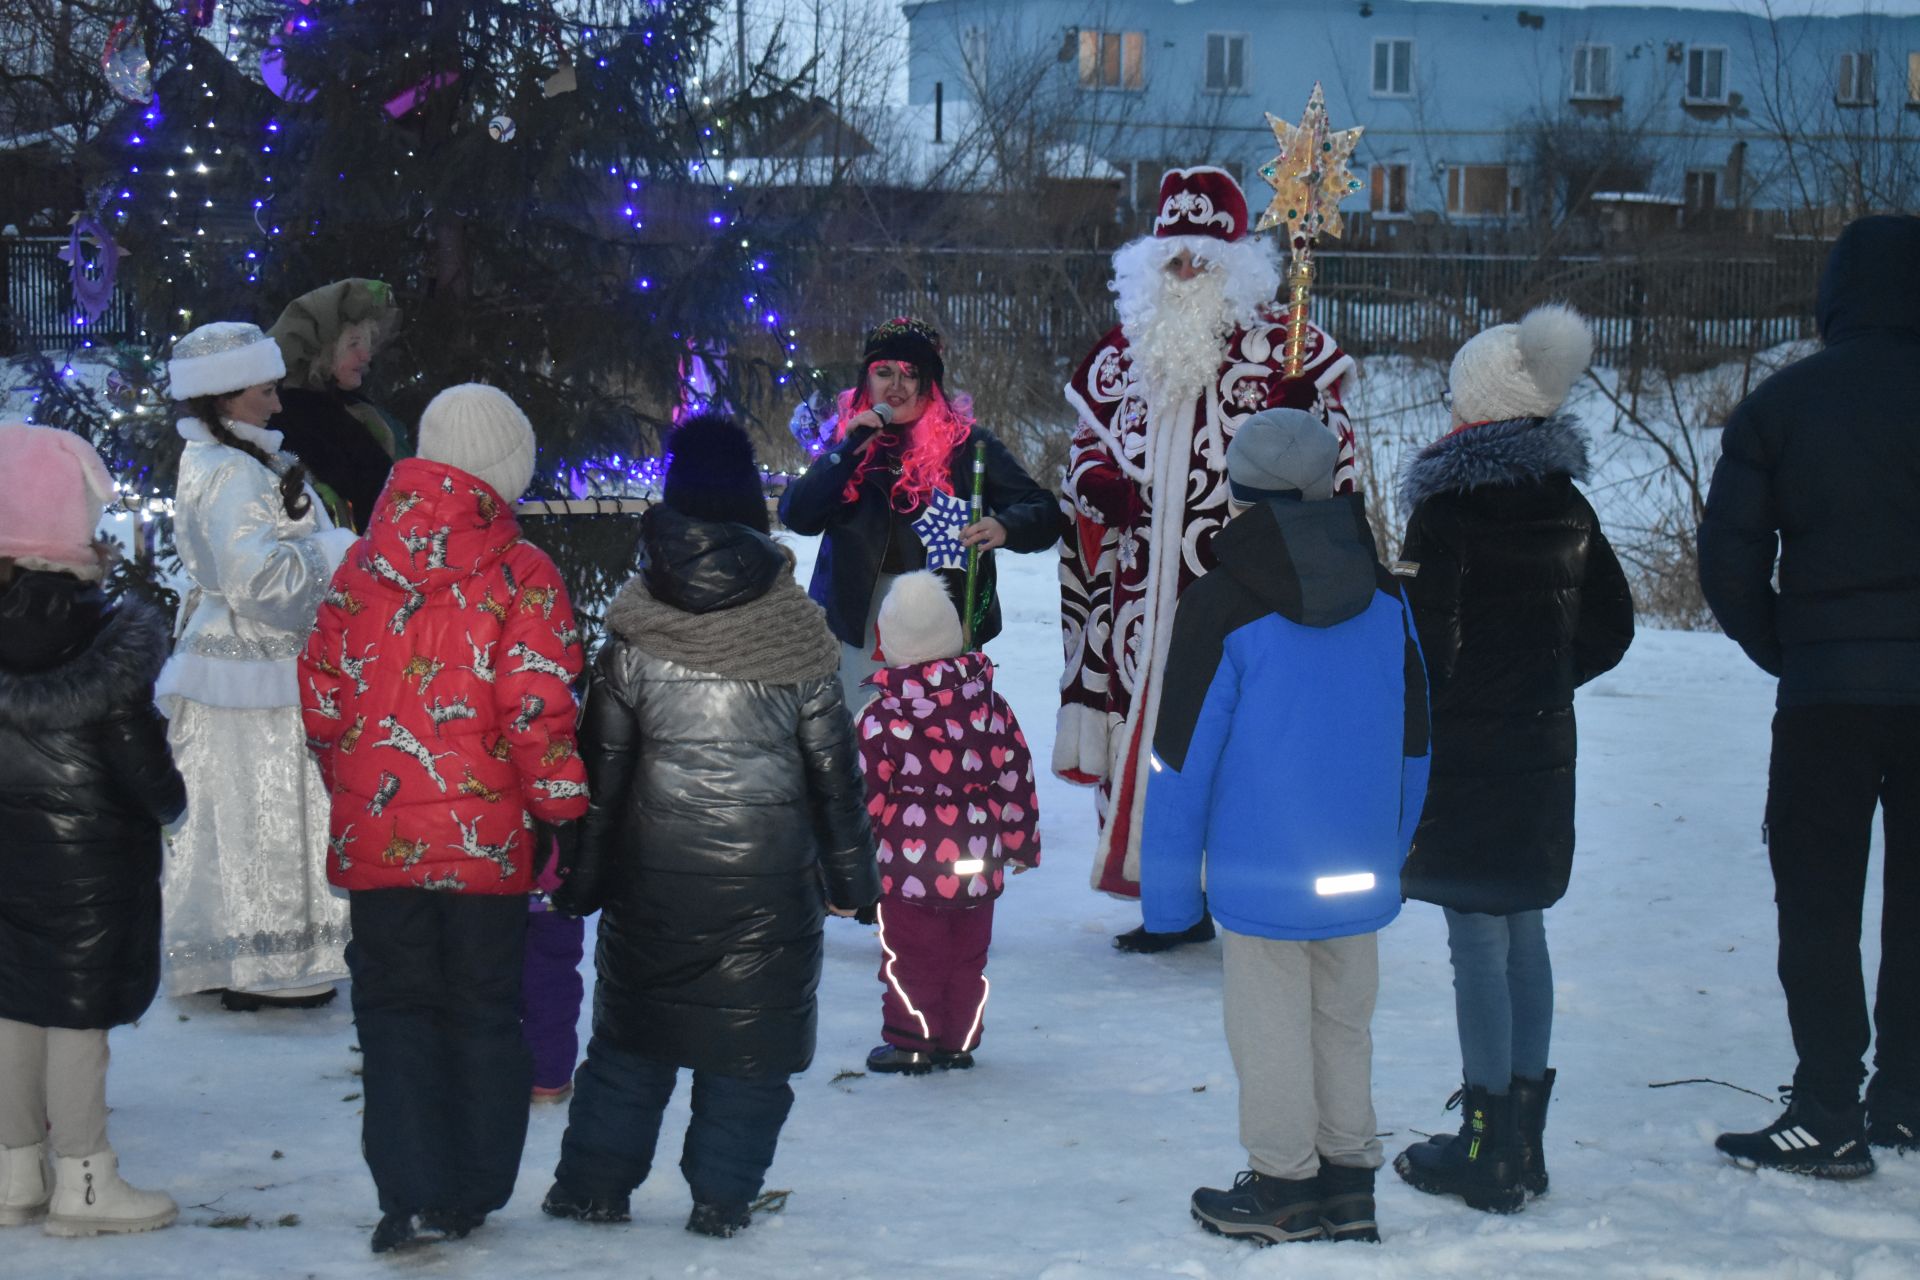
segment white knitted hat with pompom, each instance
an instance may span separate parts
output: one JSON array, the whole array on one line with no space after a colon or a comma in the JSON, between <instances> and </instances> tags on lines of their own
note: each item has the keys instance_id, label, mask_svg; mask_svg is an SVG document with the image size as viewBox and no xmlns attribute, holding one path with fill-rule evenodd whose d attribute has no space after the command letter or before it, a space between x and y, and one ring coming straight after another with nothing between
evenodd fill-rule
<instances>
[{"instance_id":1,"label":"white knitted hat with pompom","mask_svg":"<svg viewBox=\"0 0 1920 1280\"><path fill-rule=\"evenodd\" d=\"M925 570L904 574L895 579L881 605L876 620L878 645L888 666L906 666L954 657L963 652L964 641L959 616L944 582L937 574Z\"/></svg>"},{"instance_id":2,"label":"white knitted hat with pompom","mask_svg":"<svg viewBox=\"0 0 1920 1280\"><path fill-rule=\"evenodd\" d=\"M1593 338L1586 321L1576 312L1566 306L1548 305L1529 311L1518 324L1504 324L1482 332L1463 345L1453 359L1449 375L1454 421L1465 424L1549 416L1559 409L1593 357Z\"/></svg>"}]
</instances>

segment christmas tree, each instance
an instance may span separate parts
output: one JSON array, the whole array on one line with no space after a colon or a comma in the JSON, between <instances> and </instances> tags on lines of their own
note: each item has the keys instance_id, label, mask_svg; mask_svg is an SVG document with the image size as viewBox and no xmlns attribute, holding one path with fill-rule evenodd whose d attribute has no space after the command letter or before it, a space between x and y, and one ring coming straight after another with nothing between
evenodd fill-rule
<instances>
[{"instance_id":1,"label":"christmas tree","mask_svg":"<svg viewBox=\"0 0 1920 1280\"><path fill-rule=\"evenodd\" d=\"M389 284L405 321L376 364L372 393L405 423L443 386L476 379L503 387L529 412L542 446L536 494L645 476L662 427L698 393L748 413L790 380L795 351L775 301L778 247L757 242L725 169L725 140L761 122L786 93L762 76L756 91L701 83L701 53L715 32L715 0L472 0L238 0L163 4L145 0L102 50L108 81L131 103L82 155L95 224L125 252L118 276L135 304L145 350L116 358L135 371L156 369L175 336L211 319L273 320L287 301L328 281L360 276ZM130 376L123 409L46 395L41 416L84 419L91 408L141 421L165 417L154 390ZM140 459L149 481L169 474L170 458ZM172 446L159 429L145 437L160 456Z\"/></svg>"}]
</instances>

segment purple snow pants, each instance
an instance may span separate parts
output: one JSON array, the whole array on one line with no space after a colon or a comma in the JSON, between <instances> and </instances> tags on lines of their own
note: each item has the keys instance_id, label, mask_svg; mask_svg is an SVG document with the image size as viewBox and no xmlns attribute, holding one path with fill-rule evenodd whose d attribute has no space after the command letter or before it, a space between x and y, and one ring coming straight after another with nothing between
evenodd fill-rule
<instances>
[{"instance_id":1,"label":"purple snow pants","mask_svg":"<svg viewBox=\"0 0 1920 1280\"><path fill-rule=\"evenodd\" d=\"M889 900L878 911L882 949L883 1037L888 1044L911 1051L956 1053L973 1049L979 1042L988 986L984 973L992 932L994 901L965 908L938 908Z\"/></svg>"},{"instance_id":2,"label":"purple snow pants","mask_svg":"<svg viewBox=\"0 0 1920 1280\"><path fill-rule=\"evenodd\" d=\"M585 922L549 911L542 902L539 909L529 910L522 988L522 1030L534 1058L533 1086L552 1090L570 1084L578 1057L578 1021L585 989L579 970L583 954Z\"/></svg>"}]
</instances>

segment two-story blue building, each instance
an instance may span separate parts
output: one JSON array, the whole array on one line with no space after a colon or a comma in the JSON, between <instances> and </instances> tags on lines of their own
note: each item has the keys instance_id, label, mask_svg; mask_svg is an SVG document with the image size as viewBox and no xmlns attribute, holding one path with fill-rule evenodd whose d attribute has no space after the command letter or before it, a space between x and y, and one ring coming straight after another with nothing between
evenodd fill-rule
<instances>
[{"instance_id":1,"label":"two-story blue building","mask_svg":"<svg viewBox=\"0 0 1920 1280\"><path fill-rule=\"evenodd\" d=\"M1658 220L1778 225L1789 209L1819 224L1869 210L1920 205L1920 0L1678 0L1662 5L1457 2L1453 0L927 0L907 4L911 103L960 102L1016 87L1105 160L1128 173L1131 202L1146 205L1165 166L1210 161L1236 171L1260 199L1258 169L1275 151L1263 112L1295 120L1315 80L1323 82L1334 127L1365 126L1355 165L1374 239L1386 239L1396 221L1480 224L1557 221L1568 212L1639 205Z\"/></svg>"}]
</instances>

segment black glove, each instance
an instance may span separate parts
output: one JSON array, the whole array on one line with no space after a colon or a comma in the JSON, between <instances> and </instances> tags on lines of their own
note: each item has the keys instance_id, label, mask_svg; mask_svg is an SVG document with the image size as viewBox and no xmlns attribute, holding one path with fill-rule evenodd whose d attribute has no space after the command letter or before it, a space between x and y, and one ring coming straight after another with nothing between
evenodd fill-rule
<instances>
[{"instance_id":1,"label":"black glove","mask_svg":"<svg viewBox=\"0 0 1920 1280\"><path fill-rule=\"evenodd\" d=\"M878 902L873 902L856 909L853 918L860 924L871 926L877 923Z\"/></svg>"}]
</instances>

